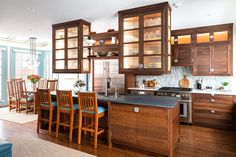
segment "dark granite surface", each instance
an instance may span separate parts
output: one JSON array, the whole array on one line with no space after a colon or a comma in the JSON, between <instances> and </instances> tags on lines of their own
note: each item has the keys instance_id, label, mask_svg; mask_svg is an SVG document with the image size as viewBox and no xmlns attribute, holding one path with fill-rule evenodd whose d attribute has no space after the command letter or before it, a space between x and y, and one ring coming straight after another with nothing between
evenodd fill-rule
<instances>
[{"instance_id":1,"label":"dark granite surface","mask_svg":"<svg viewBox=\"0 0 236 157\"><path fill-rule=\"evenodd\" d=\"M180 99L181 98L175 97L160 96L146 95L119 95L119 97L118 98L114 97L116 96L110 95L107 97L98 94L97 97L98 101L107 102L117 103L126 104L142 105L147 106L159 107L170 108L174 108L177 104ZM56 94L54 91L50 94L53 96L57 95ZM73 97L77 99L77 95L73 93Z\"/></svg>"}]
</instances>

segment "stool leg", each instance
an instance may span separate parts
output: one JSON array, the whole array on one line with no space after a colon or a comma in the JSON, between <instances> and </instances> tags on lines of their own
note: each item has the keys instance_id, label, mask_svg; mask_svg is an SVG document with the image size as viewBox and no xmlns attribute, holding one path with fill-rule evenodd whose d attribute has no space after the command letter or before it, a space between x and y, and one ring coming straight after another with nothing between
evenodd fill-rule
<instances>
[{"instance_id":1,"label":"stool leg","mask_svg":"<svg viewBox=\"0 0 236 157\"><path fill-rule=\"evenodd\" d=\"M60 111L58 111L57 116L56 129L56 138L58 138L59 127L60 123Z\"/></svg>"},{"instance_id":2,"label":"stool leg","mask_svg":"<svg viewBox=\"0 0 236 157\"><path fill-rule=\"evenodd\" d=\"M84 127L87 127L87 117L85 117L84 120ZM87 133L84 129L84 134L86 137L86 133Z\"/></svg>"},{"instance_id":3,"label":"stool leg","mask_svg":"<svg viewBox=\"0 0 236 157\"><path fill-rule=\"evenodd\" d=\"M70 126L69 137L69 141L72 142L73 128L74 123L73 125L74 122L74 114L73 110L70 114Z\"/></svg>"},{"instance_id":4,"label":"stool leg","mask_svg":"<svg viewBox=\"0 0 236 157\"><path fill-rule=\"evenodd\" d=\"M94 122L95 120L94 127L94 148L97 148L97 143L98 129L98 116L99 115L95 114L95 118Z\"/></svg>"},{"instance_id":5,"label":"stool leg","mask_svg":"<svg viewBox=\"0 0 236 157\"><path fill-rule=\"evenodd\" d=\"M37 128L37 133L39 133L40 122L41 116L41 110L38 111L38 115Z\"/></svg>"},{"instance_id":6,"label":"stool leg","mask_svg":"<svg viewBox=\"0 0 236 157\"><path fill-rule=\"evenodd\" d=\"M49 133L50 137L51 135L52 121L53 111L51 108L49 111Z\"/></svg>"},{"instance_id":7,"label":"stool leg","mask_svg":"<svg viewBox=\"0 0 236 157\"><path fill-rule=\"evenodd\" d=\"M79 115L79 119L78 123L79 121L78 126L78 144L81 144L81 139L82 125L82 121L83 123L82 118L82 112L80 112Z\"/></svg>"}]
</instances>

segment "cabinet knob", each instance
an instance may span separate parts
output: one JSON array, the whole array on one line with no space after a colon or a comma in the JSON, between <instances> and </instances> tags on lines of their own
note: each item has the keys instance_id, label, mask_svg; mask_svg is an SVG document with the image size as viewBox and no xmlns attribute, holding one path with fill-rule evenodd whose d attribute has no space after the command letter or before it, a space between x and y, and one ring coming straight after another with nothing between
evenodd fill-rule
<instances>
[{"instance_id":1,"label":"cabinet knob","mask_svg":"<svg viewBox=\"0 0 236 157\"><path fill-rule=\"evenodd\" d=\"M210 111L212 115L213 114L216 112L213 110Z\"/></svg>"},{"instance_id":2,"label":"cabinet knob","mask_svg":"<svg viewBox=\"0 0 236 157\"><path fill-rule=\"evenodd\" d=\"M214 99L210 99L211 102L215 102L215 100Z\"/></svg>"},{"instance_id":3,"label":"cabinet knob","mask_svg":"<svg viewBox=\"0 0 236 157\"><path fill-rule=\"evenodd\" d=\"M143 64L139 64L139 68L143 68L145 66Z\"/></svg>"},{"instance_id":4,"label":"cabinet knob","mask_svg":"<svg viewBox=\"0 0 236 157\"><path fill-rule=\"evenodd\" d=\"M174 62L177 63L178 61L178 59L175 59Z\"/></svg>"},{"instance_id":5,"label":"cabinet knob","mask_svg":"<svg viewBox=\"0 0 236 157\"><path fill-rule=\"evenodd\" d=\"M209 68L210 73L211 72L214 72L214 68Z\"/></svg>"},{"instance_id":6,"label":"cabinet knob","mask_svg":"<svg viewBox=\"0 0 236 157\"><path fill-rule=\"evenodd\" d=\"M133 111L136 113L140 112L139 111L139 108L138 107L134 107Z\"/></svg>"}]
</instances>

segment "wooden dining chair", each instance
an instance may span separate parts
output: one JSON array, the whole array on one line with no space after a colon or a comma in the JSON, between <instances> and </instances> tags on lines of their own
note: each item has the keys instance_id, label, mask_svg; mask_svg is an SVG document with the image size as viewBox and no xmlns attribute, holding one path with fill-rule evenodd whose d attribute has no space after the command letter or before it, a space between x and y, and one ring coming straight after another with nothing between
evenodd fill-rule
<instances>
[{"instance_id":1,"label":"wooden dining chair","mask_svg":"<svg viewBox=\"0 0 236 157\"><path fill-rule=\"evenodd\" d=\"M7 82L8 91L9 103L9 111L13 110L11 109L16 109L16 113L17 112L19 107L18 108L19 104L19 100L18 97L16 93L16 88L14 82L14 80L10 80L8 81Z\"/></svg>"},{"instance_id":2,"label":"wooden dining chair","mask_svg":"<svg viewBox=\"0 0 236 157\"><path fill-rule=\"evenodd\" d=\"M73 101L72 92L70 89L69 91L65 90L58 90L56 91L57 99L57 105L58 103L57 110L57 115L56 132L56 138L58 138L59 130L59 128L60 126L69 127L69 141L72 142L73 129L78 128L78 125L74 119L75 115L78 114L79 114L79 108L78 104L74 104ZM64 114L64 116L68 116L69 114L69 121L66 120L66 118L61 118L62 114Z\"/></svg>"},{"instance_id":3,"label":"wooden dining chair","mask_svg":"<svg viewBox=\"0 0 236 157\"><path fill-rule=\"evenodd\" d=\"M50 91L56 91L58 87L58 80L53 80L49 79L48 81L47 79L46 88L50 89Z\"/></svg>"},{"instance_id":4,"label":"wooden dining chair","mask_svg":"<svg viewBox=\"0 0 236 157\"><path fill-rule=\"evenodd\" d=\"M56 124L56 119L53 119L53 116L55 112L57 109L57 103L53 101L52 102L51 94L49 89L37 89L38 105L38 114L37 129L37 133L39 133L40 124L43 122L49 123L48 124L48 132L51 137L52 124ZM44 118L43 113L43 111L48 111L49 113L49 114L48 118Z\"/></svg>"},{"instance_id":5,"label":"wooden dining chair","mask_svg":"<svg viewBox=\"0 0 236 157\"><path fill-rule=\"evenodd\" d=\"M28 114L29 111L33 111L34 102L32 93L27 92L25 81L26 80L18 80L17 82L16 80L17 93L19 100L19 114L21 110L21 109L25 109L26 110L26 114Z\"/></svg>"},{"instance_id":6,"label":"wooden dining chair","mask_svg":"<svg viewBox=\"0 0 236 157\"><path fill-rule=\"evenodd\" d=\"M43 78L42 77L39 81L38 86L38 88L43 89L47 88L46 87L47 79Z\"/></svg>"},{"instance_id":7,"label":"wooden dining chair","mask_svg":"<svg viewBox=\"0 0 236 157\"><path fill-rule=\"evenodd\" d=\"M79 118L78 144L81 144L81 135L82 131L88 132L87 131L92 133L94 137L94 148L97 148L97 136L103 133L105 129L100 129L99 126L99 119L105 116L106 108L98 106L96 92L78 92L78 103L80 108L79 109L80 115L79 113ZM89 121L85 120L83 125L83 119L86 118L90 118L91 120ZM91 122L90 124L87 122Z\"/></svg>"}]
</instances>

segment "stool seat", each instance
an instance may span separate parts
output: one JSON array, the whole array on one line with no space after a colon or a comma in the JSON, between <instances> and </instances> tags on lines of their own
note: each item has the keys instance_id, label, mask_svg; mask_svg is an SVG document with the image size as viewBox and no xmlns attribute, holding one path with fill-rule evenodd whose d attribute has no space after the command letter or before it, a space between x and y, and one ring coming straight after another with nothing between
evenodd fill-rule
<instances>
[{"instance_id":1,"label":"stool seat","mask_svg":"<svg viewBox=\"0 0 236 157\"><path fill-rule=\"evenodd\" d=\"M41 103L40 105L44 107L50 107L49 104L47 104ZM52 106L55 107L57 107L57 102L52 102Z\"/></svg>"},{"instance_id":2,"label":"stool seat","mask_svg":"<svg viewBox=\"0 0 236 157\"><path fill-rule=\"evenodd\" d=\"M4 140L0 140L0 156L3 157L12 157L12 144L9 142Z\"/></svg>"},{"instance_id":3,"label":"stool seat","mask_svg":"<svg viewBox=\"0 0 236 157\"><path fill-rule=\"evenodd\" d=\"M105 112L106 112L107 109L103 107L99 106L98 107L98 114ZM95 114L96 112L91 111L84 109L86 110L82 110L82 112L88 113L91 114Z\"/></svg>"},{"instance_id":4,"label":"stool seat","mask_svg":"<svg viewBox=\"0 0 236 157\"><path fill-rule=\"evenodd\" d=\"M74 104L73 108L74 106L74 110L78 110L79 109L79 105L78 104ZM71 108L64 107L60 107L61 110L71 110Z\"/></svg>"}]
</instances>

